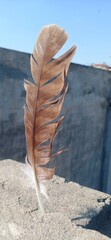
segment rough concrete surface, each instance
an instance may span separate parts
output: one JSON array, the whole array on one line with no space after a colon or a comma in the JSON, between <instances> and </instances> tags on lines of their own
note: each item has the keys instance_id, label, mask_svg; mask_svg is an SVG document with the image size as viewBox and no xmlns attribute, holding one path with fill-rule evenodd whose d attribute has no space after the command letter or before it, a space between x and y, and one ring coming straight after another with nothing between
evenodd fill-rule
<instances>
[{"instance_id":1,"label":"rough concrete surface","mask_svg":"<svg viewBox=\"0 0 111 240\"><path fill-rule=\"evenodd\" d=\"M50 198L51 205L50 207L44 202L46 208L46 212L44 216L41 215L36 199L35 190L32 185L28 177L24 172L25 168L26 168L25 164L10 160L4 160L0 162L0 240L24 240L50 240L82 240L80 239L89 240L103 240L111 238L111 207L110 203L111 201L110 196L104 193L100 192L84 187L72 182L66 182L64 178L54 177L48 184L48 191Z\"/></svg>"}]
</instances>

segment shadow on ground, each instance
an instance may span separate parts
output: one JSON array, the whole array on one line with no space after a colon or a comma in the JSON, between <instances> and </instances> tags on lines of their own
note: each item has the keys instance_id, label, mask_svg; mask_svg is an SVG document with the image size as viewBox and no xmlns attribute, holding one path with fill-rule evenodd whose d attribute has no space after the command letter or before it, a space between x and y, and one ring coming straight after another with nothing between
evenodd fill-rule
<instances>
[{"instance_id":1,"label":"shadow on ground","mask_svg":"<svg viewBox=\"0 0 111 240\"><path fill-rule=\"evenodd\" d=\"M98 214L94 209L90 209L82 216L77 218L73 218L72 221L79 220L85 218L90 218L88 217L92 214L94 215L89 222L89 223L83 226L84 225L77 224L77 226L81 226L82 228L94 230L99 232L104 235L105 235L110 238L111 238L111 197L110 199L110 204L105 204L100 212Z\"/></svg>"}]
</instances>

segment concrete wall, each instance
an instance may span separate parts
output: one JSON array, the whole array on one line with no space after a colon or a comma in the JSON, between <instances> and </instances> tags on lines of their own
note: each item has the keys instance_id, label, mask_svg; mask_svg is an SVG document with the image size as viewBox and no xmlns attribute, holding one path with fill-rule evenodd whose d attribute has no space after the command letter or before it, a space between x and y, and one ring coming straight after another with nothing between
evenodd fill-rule
<instances>
[{"instance_id":1,"label":"concrete wall","mask_svg":"<svg viewBox=\"0 0 111 240\"><path fill-rule=\"evenodd\" d=\"M56 166L56 173L60 176L62 176L69 180L72 180L89 187L111 193L111 156L110 152L111 146L111 109L110 105L111 89L111 72L75 64L71 64L68 74L69 90L64 104L63 111L65 111L69 105L70 110L63 124L63 130L56 139L55 148L59 148L62 144L70 150L59 156ZM11 158L19 161L23 161L26 153L25 146L24 128L23 121L23 108L25 101L25 93L23 85L24 78L30 80L31 80L30 65L29 66L30 55L26 53L23 53L6 49L0 48L0 159Z\"/></svg>"}]
</instances>

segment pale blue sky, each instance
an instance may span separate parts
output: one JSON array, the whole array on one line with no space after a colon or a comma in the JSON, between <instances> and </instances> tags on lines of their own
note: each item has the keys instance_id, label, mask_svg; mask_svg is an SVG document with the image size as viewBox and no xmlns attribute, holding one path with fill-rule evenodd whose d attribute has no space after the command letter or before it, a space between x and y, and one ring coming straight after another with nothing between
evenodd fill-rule
<instances>
[{"instance_id":1,"label":"pale blue sky","mask_svg":"<svg viewBox=\"0 0 111 240\"><path fill-rule=\"evenodd\" d=\"M68 41L65 46L61 52L62 53L74 44L76 44L78 49L76 54L72 61L73 62L86 65L90 65L92 63L105 63L111 65L111 0L67 0L28 0L0 0L0 47L31 53L33 49L35 41L40 30L42 26L53 23L57 24L65 29L68 33L69 37Z\"/></svg>"}]
</instances>

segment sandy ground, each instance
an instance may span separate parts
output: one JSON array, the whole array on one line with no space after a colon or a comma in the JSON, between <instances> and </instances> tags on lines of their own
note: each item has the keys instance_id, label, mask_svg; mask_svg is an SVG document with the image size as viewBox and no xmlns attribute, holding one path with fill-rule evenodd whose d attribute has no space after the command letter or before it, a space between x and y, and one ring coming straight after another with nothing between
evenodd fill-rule
<instances>
[{"instance_id":1,"label":"sandy ground","mask_svg":"<svg viewBox=\"0 0 111 240\"><path fill-rule=\"evenodd\" d=\"M54 176L52 180L48 182L48 191L50 199L50 206L44 201L45 210L46 214L42 215L39 209L36 197L35 190L32 183L29 177L23 172L26 168L25 164L21 163L11 160L4 160L0 162L0 240L30 240L28 239L35 240L78 240L82 239L86 240L100 240L111 239L111 206L110 204L111 200L109 195L84 187L72 182L65 182L65 179ZM96 229L92 230L86 228Z\"/></svg>"}]
</instances>

